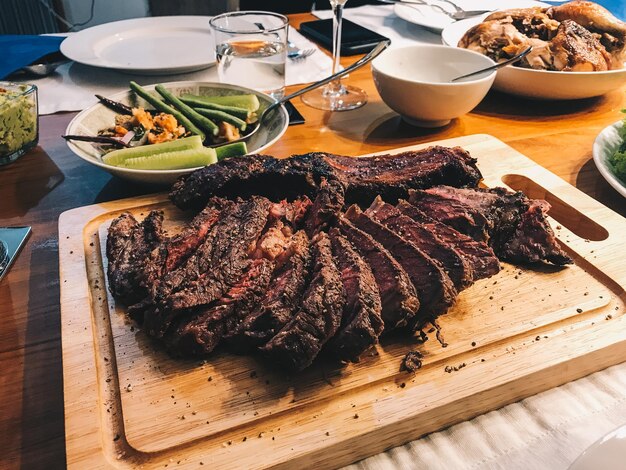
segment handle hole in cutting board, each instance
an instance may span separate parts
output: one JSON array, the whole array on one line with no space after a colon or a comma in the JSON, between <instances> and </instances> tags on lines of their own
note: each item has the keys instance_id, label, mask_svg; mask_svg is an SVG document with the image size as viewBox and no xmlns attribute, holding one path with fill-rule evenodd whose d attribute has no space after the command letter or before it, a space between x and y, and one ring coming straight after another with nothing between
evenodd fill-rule
<instances>
[{"instance_id":1,"label":"handle hole in cutting board","mask_svg":"<svg viewBox=\"0 0 626 470\"><path fill-rule=\"evenodd\" d=\"M597 223L550 192L526 176L514 174L507 174L502 177L502 181L514 190L522 191L529 197L535 199L544 199L552 206L549 211L549 215L578 236L584 239L595 241L601 241L607 239L609 235L608 231Z\"/></svg>"}]
</instances>

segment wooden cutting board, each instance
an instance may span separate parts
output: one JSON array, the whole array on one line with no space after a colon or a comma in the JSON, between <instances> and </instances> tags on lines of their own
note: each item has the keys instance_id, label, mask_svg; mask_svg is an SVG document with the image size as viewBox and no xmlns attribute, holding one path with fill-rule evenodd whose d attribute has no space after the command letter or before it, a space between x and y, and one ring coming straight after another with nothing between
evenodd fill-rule
<instances>
[{"instance_id":1,"label":"wooden cutting board","mask_svg":"<svg viewBox=\"0 0 626 470\"><path fill-rule=\"evenodd\" d=\"M626 360L626 323L625 316L626 255L623 248L626 220L498 140L488 135L475 135L438 142L443 145L465 147L477 160L487 186L506 186L549 201L552 226L576 264L566 268L523 269L505 264L501 273L462 292L456 305L440 320L445 348L436 339L433 331L424 346L406 335L392 335L358 363L343 368L322 360L302 374L290 376L269 369L261 360L224 353L213 354L204 361L173 360L126 318L123 309L116 306L106 287L104 245L108 223L125 210L141 217L153 209L163 209L172 232L186 216L168 202L165 194L99 204L67 211L59 218L62 333L66 426L67 461L69 468L163 468L167 465L194 468L333 468L342 466L515 401ZM414 374L400 371L400 361L408 351L418 349L425 355L423 368ZM393 152L426 147L421 145Z\"/></svg>"}]
</instances>

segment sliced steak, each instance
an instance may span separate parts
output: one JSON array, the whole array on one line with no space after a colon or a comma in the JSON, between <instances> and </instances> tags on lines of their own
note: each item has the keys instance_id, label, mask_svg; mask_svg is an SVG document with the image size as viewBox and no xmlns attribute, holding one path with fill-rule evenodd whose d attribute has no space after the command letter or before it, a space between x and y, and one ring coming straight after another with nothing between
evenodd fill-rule
<instances>
[{"instance_id":1,"label":"sliced steak","mask_svg":"<svg viewBox=\"0 0 626 470\"><path fill-rule=\"evenodd\" d=\"M356 203L368 206L377 195L390 202L406 197L410 189L421 189L443 184L460 187L466 186L475 187L483 177L476 166L476 160L470 156L468 152L459 147L433 146L422 150L411 151L393 155L377 155L372 157L356 158L331 155L326 155L325 161L336 170L339 180L343 182L346 188L346 204Z\"/></svg>"},{"instance_id":2,"label":"sliced steak","mask_svg":"<svg viewBox=\"0 0 626 470\"><path fill-rule=\"evenodd\" d=\"M427 229L452 246L468 261L472 268L474 281L490 277L500 271L500 264L498 259L491 248L486 243L477 241L466 235L459 232L453 228L434 219L427 215L415 206L402 199L396 206L403 214L424 225Z\"/></svg>"},{"instance_id":3,"label":"sliced steak","mask_svg":"<svg viewBox=\"0 0 626 470\"><path fill-rule=\"evenodd\" d=\"M544 200L531 200L521 192L511 192L504 188L489 188L461 189L448 186L440 186L425 191L430 194L445 198L456 203L463 204L481 213L488 221L488 229L490 236L489 243L500 258L516 263L551 262L558 265L568 264L572 262L571 258L559 246L555 236L546 219L546 214L551 206Z\"/></svg>"},{"instance_id":4,"label":"sliced steak","mask_svg":"<svg viewBox=\"0 0 626 470\"><path fill-rule=\"evenodd\" d=\"M292 237L285 261L275 270L270 283L270 287L264 297L254 309L235 327L224 336L237 350L246 350L266 343L281 329L288 323L302 302L302 297L309 280L309 274L311 259L309 240L304 231L299 231Z\"/></svg>"},{"instance_id":5,"label":"sliced steak","mask_svg":"<svg viewBox=\"0 0 626 470\"><path fill-rule=\"evenodd\" d=\"M186 316L167 332L164 339L169 350L173 355L194 356L208 354L215 348L226 333L236 326L239 321L249 313L267 291L273 267L273 262L263 259L253 261L248 270L236 284L228 289L224 296L213 305L200 309L190 316Z\"/></svg>"},{"instance_id":6,"label":"sliced steak","mask_svg":"<svg viewBox=\"0 0 626 470\"><path fill-rule=\"evenodd\" d=\"M108 261L107 274L110 290L114 297L127 305L135 303L146 297L148 293L144 283L145 275L144 269L151 253L161 242L163 238L163 231L162 227L163 215L162 211L151 211L143 221L139 222L129 213L124 213L112 221L108 231L106 252Z\"/></svg>"},{"instance_id":7,"label":"sliced steak","mask_svg":"<svg viewBox=\"0 0 626 470\"><path fill-rule=\"evenodd\" d=\"M307 234L311 237L319 231L325 229L336 220L344 205L344 196L345 190L342 184L337 180L322 180L320 187L305 221L305 227Z\"/></svg>"},{"instance_id":8,"label":"sliced steak","mask_svg":"<svg viewBox=\"0 0 626 470\"><path fill-rule=\"evenodd\" d=\"M267 221L271 202L261 197L254 197L227 208L222 214L220 220L210 231L204 241L192 256L178 269L166 274L160 284L156 298L157 309L144 317L144 324L150 334L159 338L165 331L174 317L194 307L207 305L221 297L227 289L237 281L250 264L248 257L255 248Z\"/></svg>"},{"instance_id":9,"label":"sliced steak","mask_svg":"<svg viewBox=\"0 0 626 470\"><path fill-rule=\"evenodd\" d=\"M326 351L340 360L356 362L361 354L376 343L384 328L384 323L381 316L382 309L379 291L374 276L370 267L360 256L343 235L335 228L330 231L330 236L335 263L340 271L341 279L346 297L340 328L337 334L331 338L325 347Z\"/></svg>"},{"instance_id":10,"label":"sliced steak","mask_svg":"<svg viewBox=\"0 0 626 470\"><path fill-rule=\"evenodd\" d=\"M371 268L380 293L382 308L381 315L388 330L404 326L417 314L420 305L416 291L407 273L404 269L379 242L367 233L359 229L344 217L338 219L337 225L341 232L352 244L364 260L368 263Z\"/></svg>"},{"instance_id":11,"label":"sliced steak","mask_svg":"<svg viewBox=\"0 0 626 470\"><path fill-rule=\"evenodd\" d=\"M412 243L430 257L439 262L454 284L455 288L459 291L471 285L473 281L473 273L472 268L468 261L458 252L454 246L444 241L422 224L408 217L395 207L385 202L378 196L372 204L364 213L369 216L406 240Z\"/></svg>"},{"instance_id":12,"label":"sliced steak","mask_svg":"<svg viewBox=\"0 0 626 470\"><path fill-rule=\"evenodd\" d=\"M402 266L408 274L417 292L420 303L420 309L413 325L434 318L443 313L453 304L456 296L456 290L452 282L443 269L440 263L430 257L412 243L403 238L363 213L357 206L352 205L345 215L355 226L368 233L382 244Z\"/></svg>"},{"instance_id":13,"label":"sliced steak","mask_svg":"<svg viewBox=\"0 0 626 470\"><path fill-rule=\"evenodd\" d=\"M186 285L181 289L169 296L167 303L168 307L175 310L207 304L216 299L224 292L226 288L240 277L246 264L247 258L254 248L267 222L270 203L266 198L256 197L242 203L231 217L224 218L215 226L216 236L213 241L210 258L197 260L200 274L195 281Z\"/></svg>"},{"instance_id":14,"label":"sliced steak","mask_svg":"<svg viewBox=\"0 0 626 470\"><path fill-rule=\"evenodd\" d=\"M557 265L572 264L572 260L560 247L552 230L546 219L546 214L550 206L545 200L531 200L527 210L521 214L521 219L515 231L509 239L500 246L499 253L502 258L513 263L533 263L547 261Z\"/></svg>"},{"instance_id":15,"label":"sliced steak","mask_svg":"<svg viewBox=\"0 0 626 470\"><path fill-rule=\"evenodd\" d=\"M312 246L314 263L312 279L304 294L303 300L299 309L291 319L268 343L260 349L274 362L281 365L290 370L299 371L309 366L318 354L323 346L337 331L340 325L345 301L345 296L341 280L341 276L333 259L330 240L325 232L321 232L317 237Z\"/></svg>"},{"instance_id":16,"label":"sliced steak","mask_svg":"<svg viewBox=\"0 0 626 470\"><path fill-rule=\"evenodd\" d=\"M469 236L475 240L487 242L489 238L489 222L481 212L464 203L447 198L437 194L432 194L428 192L419 190L409 192L409 202L414 205L434 219L452 227L458 231Z\"/></svg>"},{"instance_id":17,"label":"sliced steak","mask_svg":"<svg viewBox=\"0 0 626 470\"><path fill-rule=\"evenodd\" d=\"M205 239L211 229L217 222L222 211L233 203L219 198L212 198L207 206L178 234L163 241L157 249L152 252L152 255L146 266L146 283L153 292L158 285L164 273L168 273L180 267L197 249Z\"/></svg>"}]
</instances>

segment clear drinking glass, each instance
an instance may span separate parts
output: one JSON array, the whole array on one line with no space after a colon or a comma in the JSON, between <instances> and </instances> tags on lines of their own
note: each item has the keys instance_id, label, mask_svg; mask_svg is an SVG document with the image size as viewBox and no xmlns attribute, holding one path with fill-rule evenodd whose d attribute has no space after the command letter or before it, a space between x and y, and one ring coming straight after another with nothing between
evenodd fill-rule
<instances>
[{"instance_id":1,"label":"clear drinking glass","mask_svg":"<svg viewBox=\"0 0 626 470\"><path fill-rule=\"evenodd\" d=\"M364 105L367 101L367 96L366 92L356 87L342 84L339 78L324 87L312 91L302 96L302 100L305 104L318 109L334 111L342 111L355 109ZM330 0L333 13L333 65L332 72L333 74L339 70L340 62L341 28L342 24L343 8L348 0Z\"/></svg>"},{"instance_id":2,"label":"clear drinking glass","mask_svg":"<svg viewBox=\"0 0 626 470\"><path fill-rule=\"evenodd\" d=\"M220 82L243 86L267 93L278 100L284 95L285 79L285 67L287 47L288 23L287 17L276 13L257 11L243 11L241 12L230 12L213 17L210 21L215 40L217 67Z\"/></svg>"}]
</instances>

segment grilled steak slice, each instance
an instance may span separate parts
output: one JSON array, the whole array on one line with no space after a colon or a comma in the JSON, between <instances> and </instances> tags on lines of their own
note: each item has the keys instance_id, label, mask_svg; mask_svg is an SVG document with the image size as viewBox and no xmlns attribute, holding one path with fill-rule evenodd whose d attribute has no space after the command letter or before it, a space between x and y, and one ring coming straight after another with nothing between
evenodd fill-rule
<instances>
[{"instance_id":1,"label":"grilled steak slice","mask_svg":"<svg viewBox=\"0 0 626 470\"><path fill-rule=\"evenodd\" d=\"M490 236L489 244L500 258L516 263L530 263L546 261L559 265L567 264L572 262L571 258L560 248L545 216L551 206L544 200L530 200L521 192L511 192L504 188L490 188L460 189L447 186L440 186L426 190L427 193L443 197L455 202L464 204L482 213L488 221L488 228Z\"/></svg>"},{"instance_id":2,"label":"grilled steak slice","mask_svg":"<svg viewBox=\"0 0 626 470\"><path fill-rule=\"evenodd\" d=\"M291 370L298 371L302 370L311 364L320 351L322 347L337 331L340 325L345 301L345 296L339 271L333 260L330 240L325 232L320 232L312 247L314 262L312 279L304 294L303 300L299 309L291 319L268 343L260 349L273 361Z\"/></svg>"},{"instance_id":3,"label":"grilled steak slice","mask_svg":"<svg viewBox=\"0 0 626 470\"><path fill-rule=\"evenodd\" d=\"M110 291L115 298L128 305L138 302L148 294L144 280L144 269L152 251L156 248L163 238L163 231L162 227L163 215L162 211L151 211L143 221L138 223L130 213L125 213L113 220L108 230L106 253L109 262L107 270Z\"/></svg>"},{"instance_id":4,"label":"grilled steak slice","mask_svg":"<svg viewBox=\"0 0 626 470\"><path fill-rule=\"evenodd\" d=\"M382 306L381 315L385 324L385 328L389 330L406 325L410 319L414 317L420 308L420 304L414 287L407 273L404 269L379 242L367 233L359 229L343 216L337 221L337 226L345 237L350 241L357 251L370 266L379 289Z\"/></svg>"},{"instance_id":5,"label":"grilled steak slice","mask_svg":"<svg viewBox=\"0 0 626 470\"><path fill-rule=\"evenodd\" d=\"M473 274L472 267L458 251L451 245L445 242L424 225L402 214L399 209L385 202L378 196L372 204L364 213L369 216L406 240L411 242L418 248L435 260L439 261L457 290L462 290L473 283Z\"/></svg>"},{"instance_id":6,"label":"grilled steak slice","mask_svg":"<svg viewBox=\"0 0 626 470\"><path fill-rule=\"evenodd\" d=\"M409 189L430 187L434 185L445 184L456 186L476 186L481 177L474 160L462 148L431 147L423 150L394 155L387 155L358 159L322 153L311 153L280 160L266 156L256 155L248 156L244 159L228 159L201 169L177 181L170 192L171 201L180 208L202 208L211 196L244 197L251 195L262 195L276 201L301 195L313 196L320 187L322 181L338 181L346 189L346 202L369 204L379 193L386 201L406 197Z\"/></svg>"},{"instance_id":7,"label":"grilled steak slice","mask_svg":"<svg viewBox=\"0 0 626 470\"><path fill-rule=\"evenodd\" d=\"M500 264L492 249L485 242L479 242L447 225L435 220L427 215L415 206L401 199L396 207L405 215L422 224L427 229L454 248L465 258L472 268L474 281L492 276L500 271Z\"/></svg>"},{"instance_id":8,"label":"grilled steak slice","mask_svg":"<svg viewBox=\"0 0 626 470\"><path fill-rule=\"evenodd\" d=\"M547 261L557 265L563 265L573 263L572 259L561 249L551 228L547 222L545 216L550 206L545 200L531 200L528 209L521 214L520 221L514 233L509 240L503 243L499 249L499 254L504 259L516 263L531 263Z\"/></svg>"},{"instance_id":9,"label":"grilled steak slice","mask_svg":"<svg viewBox=\"0 0 626 470\"><path fill-rule=\"evenodd\" d=\"M434 260L413 244L374 220L362 212L357 206L353 205L348 210L345 215L355 226L368 233L382 244L402 266L408 274L417 292L420 303L420 309L417 316L412 323L412 327L422 321L427 321L445 312L454 302L456 295L456 290L452 282L443 269L438 261Z\"/></svg>"},{"instance_id":10,"label":"grilled steak slice","mask_svg":"<svg viewBox=\"0 0 626 470\"><path fill-rule=\"evenodd\" d=\"M192 316L186 316L165 334L165 342L170 352L175 355L203 355L209 353L218 345L224 334L237 325L241 318L245 317L261 298L267 290L272 272L273 262L263 259L253 261L249 269L235 285L229 288L225 294L216 304L209 307L201 308Z\"/></svg>"},{"instance_id":11,"label":"grilled steak slice","mask_svg":"<svg viewBox=\"0 0 626 470\"><path fill-rule=\"evenodd\" d=\"M329 232L335 261L340 273L346 298L340 328L337 334L331 338L325 347L326 351L343 361L351 361L356 362L361 354L377 342L384 328L384 323L381 317L381 303L379 291L371 269L336 227Z\"/></svg>"},{"instance_id":12,"label":"grilled steak slice","mask_svg":"<svg viewBox=\"0 0 626 470\"><path fill-rule=\"evenodd\" d=\"M475 240L486 242L489 238L489 222L483 214L478 210L462 202L424 191L417 190L409 192L409 202L414 205L434 219L452 227L458 231L469 236Z\"/></svg>"},{"instance_id":13,"label":"grilled steak slice","mask_svg":"<svg viewBox=\"0 0 626 470\"><path fill-rule=\"evenodd\" d=\"M217 299L226 288L240 277L247 259L266 225L270 203L267 199L257 197L242 203L231 217L222 219L215 227L217 235L213 241L211 254L209 259L198 260L198 267L207 267L199 270L200 275L196 280L169 296L167 304L172 309L188 308L205 304Z\"/></svg>"},{"instance_id":14,"label":"grilled steak slice","mask_svg":"<svg viewBox=\"0 0 626 470\"><path fill-rule=\"evenodd\" d=\"M311 237L319 231L326 228L333 222L334 222L344 206L344 196L345 190L342 184L337 180L323 180L320 185L320 188L305 221L305 227L307 234Z\"/></svg>"},{"instance_id":15,"label":"grilled steak slice","mask_svg":"<svg viewBox=\"0 0 626 470\"><path fill-rule=\"evenodd\" d=\"M261 197L255 197L229 207L222 213L220 221L215 225L197 250L180 268L165 275L155 297L157 308L143 319L148 332L153 336L160 337L165 331L175 316L191 308L209 304L221 297L226 290L238 280L249 265L248 257L254 249L268 218L270 201Z\"/></svg>"},{"instance_id":16,"label":"grilled steak slice","mask_svg":"<svg viewBox=\"0 0 626 470\"><path fill-rule=\"evenodd\" d=\"M292 237L286 256L286 261L275 270L270 283L270 287L257 306L234 328L224 336L237 350L243 350L266 343L281 329L286 325L302 302L302 297L308 282L311 260L309 240L304 231L299 231Z\"/></svg>"},{"instance_id":17,"label":"grilled steak slice","mask_svg":"<svg viewBox=\"0 0 626 470\"><path fill-rule=\"evenodd\" d=\"M443 184L461 187L465 186L476 187L482 176L476 165L476 160L460 147L451 148L438 146L433 146L422 150L413 151L392 155L380 155L358 159L333 155L326 155L325 161L335 169L339 179L346 187L346 204L356 203L367 206L377 195L390 202L407 196L409 189L421 189Z\"/></svg>"}]
</instances>

